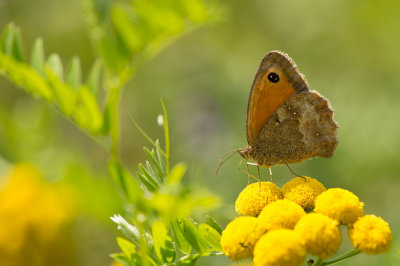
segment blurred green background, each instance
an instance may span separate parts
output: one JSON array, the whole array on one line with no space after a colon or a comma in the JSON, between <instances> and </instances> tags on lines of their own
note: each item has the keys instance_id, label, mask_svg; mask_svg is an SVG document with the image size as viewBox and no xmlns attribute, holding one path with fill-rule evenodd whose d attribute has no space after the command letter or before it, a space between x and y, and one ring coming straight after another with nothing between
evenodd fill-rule
<instances>
[{"instance_id":1,"label":"blurred green background","mask_svg":"<svg viewBox=\"0 0 400 266\"><path fill-rule=\"evenodd\" d=\"M261 59L268 51L277 49L289 53L308 80L311 87L329 99L335 110L335 119L339 124L339 145L333 158L308 160L292 167L295 171L318 179L327 187L340 187L352 190L365 204L365 213L381 216L390 224L394 238L392 250L388 254L376 256L359 255L340 265L399 265L400 229L400 159L400 2L392 0L336 1L301 0L297 1L220 1L225 13L220 21L184 36L153 59L142 65L135 77L127 86L121 103L122 143L122 160L135 173L137 164L145 159L141 147L147 143L129 121L128 115L132 115L142 127L154 138L162 136L162 129L157 125L156 118L161 112L160 97L164 98L169 113L173 162L187 161L190 173L184 182L201 183L222 198L224 206L213 214L223 226L235 216L234 200L247 183L247 177L237 170L238 156L227 162L216 177L215 170L220 156L229 151L246 145L245 124L248 94L256 70ZM15 162L28 161L38 165L46 178L54 182L62 180L76 187L80 196L80 212L72 230L71 249L75 265L110 265L109 253L118 251L114 238L117 233L108 216L122 211L119 195L107 174L107 154L92 140L43 104L1 78L0 85L0 174L4 173ZM26 47L31 47L35 37L43 37L47 53L58 52L65 63L74 55L81 57L84 73L94 60L78 0L66 1L36 0L0 0L0 29L12 20L20 26ZM280 186L293 177L286 167L273 167L274 181ZM228 265L231 261L220 256L200 260L199 265ZM345 247L342 251L348 250L350 245L344 236ZM262 176L267 177L267 171L263 168Z\"/></svg>"}]
</instances>

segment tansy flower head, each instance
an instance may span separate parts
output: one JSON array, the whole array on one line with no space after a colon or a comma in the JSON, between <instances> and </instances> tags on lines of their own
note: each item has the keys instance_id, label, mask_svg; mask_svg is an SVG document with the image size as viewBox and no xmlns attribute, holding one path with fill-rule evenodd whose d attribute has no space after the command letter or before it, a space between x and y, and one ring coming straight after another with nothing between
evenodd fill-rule
<instances>
[{"instance_id":1,"label":"tansy flower head","mask_svg":"<svg viewBox=\"0 0 400 266\"><path fill-rule=\"evenodd\" d=\"M248 258L252 256L254 246L257 241L261 236L262 232L258 230L257 225L257 218L247 216L237 217L237 218L230 222L222 233L220 242L224 252L226 256L230 257L233 260L238 260Z\"/></svg>"},{"instance_id":2,"label":"tansy flower head","mask_svg":"<svg viewBox=\"0 0 400 266\"><path fill-rule=\"evenodd\" d=\"M301 218L298 222L295 227L295 231L299 233L301 237L305 242L306 249L309 253L318 257L325 260L332 256L338 249L340 245L341 241L341 235L338 226L338 222L324 215L316 213L309 213Z\"/></svg>"},{"instance_id":3,"label":"tansy flower head","mask_svg":"<svg viewBox=\"0 0 400 266\"><path fill-rule=\"evenodd\" d=\"M269 230L273 230L282 228L293 229L295 225L300 218L306 214L302 207L291 201L286 199L278 200L264 207L258 218L259 222L259 227L265 231Z\"/></svg>"},{"instance_id":4,"label":"tansy flower head","mask_svg":"<svg viewBox=\"0 0 400 266\"><path fill-rule=\"evenodd\" d=\"M339 188L332 188L320 194L316 199L314 211L328 216L333 219L337 220L340 223L349 226L355 222L357 218L363 215L363 209L364 203L360 202L358 197L351 192L347 190Z\"/></svg>"},{"instance_id":5,"label":"tansy flower head","mask_svg":"<svg viewBox=\"0 0 400 266\"><path fill-rule=\"evenodd\" d=\"M288 199L300 205L305 209L313 209L315 204L315 200L317 196L327 190L322 183L315 179L310 177L296 177L290 181L285 184L282 188L282 193L283 191L284 198Z\"/></svg>"},{"instance_id":6,"label":"tansy flower head","mask_svg":"<svg viewBox=\"0 0 400 266\"><path fill-rule=\"evenodd\" d=\"M270 182L259 182L248 185L240 194L237 199L235 204L236 212L241 215L246 216L258 216L259 214L266 205L272 202L283 198L283 195L280 189L274 184Z\"/></svg>"},{"instance_id":7,"label":"tansy flower head","mask_svg":"<svg viewBox=\"0 0 400 266\"><path fill-rule=\"evenodd\" d=\"M363 252L369 254L377 254L385 252L389 250L391 246L392 238L392 234L388 223L381 218L374 215L366 215L359 218L348 231L349 237L354 247Z\"/></svg>"},{"instance_id":8,"label":"tansy flower head","mask_svg":"<svg viewBox=\"0 0 400 266\"><path fill-rule=\"evenodd\" d=\"M279 229L267 233L263 235L257 243L254 249L254 255L253 262L255 266L261 265L268 266L301 265L306 253L304 243L298 233L292 230L284 229Z\"/></svg>"}]
</instances>

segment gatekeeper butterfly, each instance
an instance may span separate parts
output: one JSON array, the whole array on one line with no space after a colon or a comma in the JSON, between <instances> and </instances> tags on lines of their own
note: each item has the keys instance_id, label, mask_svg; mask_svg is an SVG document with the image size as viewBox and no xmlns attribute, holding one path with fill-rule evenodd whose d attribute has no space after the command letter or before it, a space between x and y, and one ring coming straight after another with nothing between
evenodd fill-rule
<instances>
[{"instance_id":1,"label":"gatekeeper butterfly","mask_svg":"<svg viewBox=\"0 0 400 266\"><path fill-rule=\"evenodd\" d=\"M304 75L299 72L295 63L288 55L280 51L272 51L265 55L260 64L255 76L250 92L247 111L246 133L248 145L235 151L241 155L245 160L251 159L255 161L257 166L269 167L280 164L298 163L313 157L323 157L328 158L333 155L338 144L337 133L338 124L333 120L333 111L327 99L315 91L310 90Z\"/></svg>"}]
</instances>

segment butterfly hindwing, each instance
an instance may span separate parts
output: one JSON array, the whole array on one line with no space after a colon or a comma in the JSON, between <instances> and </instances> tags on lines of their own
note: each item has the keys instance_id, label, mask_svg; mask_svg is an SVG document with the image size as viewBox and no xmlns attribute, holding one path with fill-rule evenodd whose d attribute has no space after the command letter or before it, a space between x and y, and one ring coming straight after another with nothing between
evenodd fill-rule
<instances>
[{"instance_id":1,"label":"butterfly hindwing","mask_svg":"<svg viewBox=\"0 0 400 266\"><path fill-rule=\"evenodd\" d=\"M261 165L269 166L277 164L290 163L296 163L315 156L324 157L332 157L338 143L336 132L338 126L333 119L333 112L327 100L315 91L309 91L294 95L279 107L268 122L264 126L260 133L257 143L253 147L253 158Z\"/></svg>"}]
</instances>

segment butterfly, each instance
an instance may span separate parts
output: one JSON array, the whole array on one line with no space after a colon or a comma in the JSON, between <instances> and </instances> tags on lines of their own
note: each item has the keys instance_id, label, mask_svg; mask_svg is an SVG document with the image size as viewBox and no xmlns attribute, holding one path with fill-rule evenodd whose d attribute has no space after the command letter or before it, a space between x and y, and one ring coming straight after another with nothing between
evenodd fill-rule
<instances>
[{"instance_id":1,"label":"butterfly","mask_svg":"<svg viewBox=\"0 0 400 266\"><path fill-rule=\"evenodd\" d=\"M310 90L309 86L303 74L299 72L295 63L288 55L280 51L271 51L265 55L260 64L251 87L248 103L246 127L247 145L243 148L235 150L246 160L253 160L257 166L264 166L269 168L275 165L283 164L298 163L313 157L322 157L329 158L333 155L338 144L337 131L338 125L333 118L333 111L328 100L315 91Z\"/></svg>"}]
</instances>

